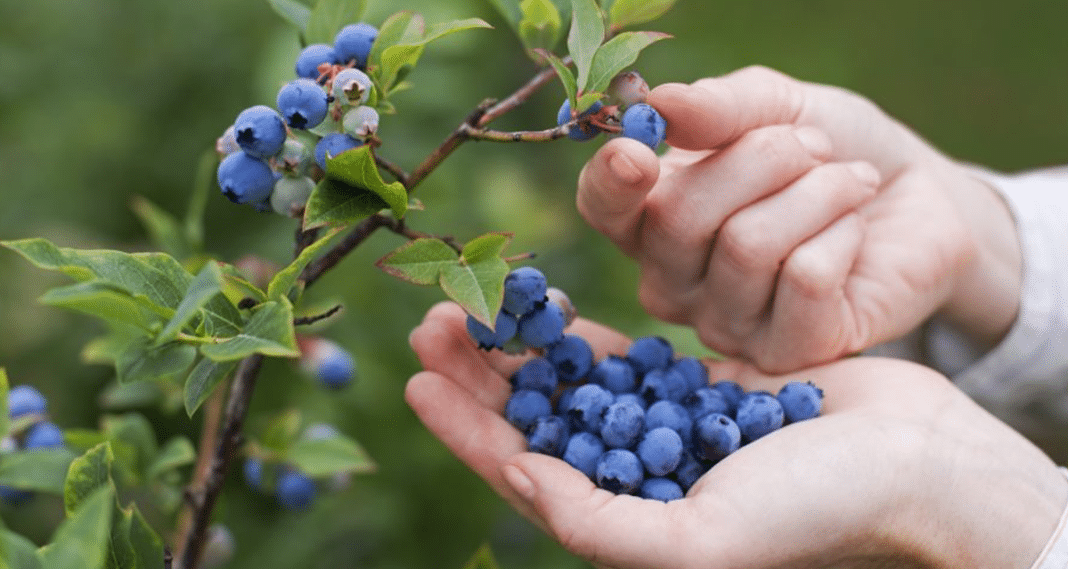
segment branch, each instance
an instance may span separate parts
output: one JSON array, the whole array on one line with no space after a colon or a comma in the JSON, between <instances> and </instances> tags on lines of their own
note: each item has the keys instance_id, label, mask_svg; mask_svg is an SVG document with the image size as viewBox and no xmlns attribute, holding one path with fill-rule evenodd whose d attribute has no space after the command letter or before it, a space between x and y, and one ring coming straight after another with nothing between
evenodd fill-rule
<instances>
[{"instance_id":1,"label":"branch","mask_svg":"<svg viewBox=\"0 0 1068 569\"><path fill-rule=\"evenodd\" d=\"M515 131L509 132L464 126L464 138L471 140L479 140L504 143L521 142L547 142L568 136L568 128L573 122L555 128L538 131Z\"/></svg>"},{"instance_id":2,"label":"branch","mask_svg":"<svg viewBox=\"0 0 1068 569\"><path fill-rule=\"evenodd\" d=\"M397 165L384 159L375 152L375 161L377 165L388 172L398 181L407 188L409 184L410 175Z\"/></svg>"},{"instance_id":3,"label":"branch","mask_svg":"<svg viewBox=\"0 0 1068 569\"><path fill-rule=\"evenodd\" d=\"M340 311L344 307L340 304L339 304L320 314L295 318L293 322L294 326L310 325L330 317Z\"/></svg>"},{"instance_id":4,"label":"branch","mask_svg":"<svg viewBox=\"0 0 1068 569\"><path fill-rule=\"evenodd\" d=\"M350 252L378 229L386 225L388 218L379 214L375 214L358 223L346 237L320 258L308 265L301 274L300 279L305 283L305 287L309 287L325 273L335 266Z\"/></svg>"}]
</instances>

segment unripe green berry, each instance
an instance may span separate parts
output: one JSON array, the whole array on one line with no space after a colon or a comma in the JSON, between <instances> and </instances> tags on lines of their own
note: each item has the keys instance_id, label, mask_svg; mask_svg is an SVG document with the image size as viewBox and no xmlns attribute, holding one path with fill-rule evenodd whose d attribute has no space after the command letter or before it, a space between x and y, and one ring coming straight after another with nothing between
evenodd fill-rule
<instances>
[{"instance_id":1,"label":"unripe green berry","mask_svg":"<svg viewBox=\"0 0 1068 569\"><path fill-rule=\"evenodd\" d=\"M316 187L313 180L307 176L293 177L286 176L281 178L276 182L270 197L270 203L273 210L279 214L294 217L299 217L299 213L306 203L309 197Z\"/></svg>"}]
</instances>

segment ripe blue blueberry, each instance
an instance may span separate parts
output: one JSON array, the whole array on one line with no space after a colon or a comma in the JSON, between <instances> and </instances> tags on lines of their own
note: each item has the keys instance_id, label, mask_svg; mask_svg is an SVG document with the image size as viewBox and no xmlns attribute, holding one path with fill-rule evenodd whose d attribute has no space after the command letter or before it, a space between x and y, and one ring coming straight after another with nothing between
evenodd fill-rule
<instances>
[{"instance_id":1,"label":"ripe blue blueberry","mask_svg":"<svg viewBox=\"0 0 1068 569\"><path fill-rule=\"evenodd\" d=\"M813 418L819 415L822 408L823 391L810 382L798 382L790 382L783 386L776 397L783 408L786 421L791 423Z\"/></svg>"},{"instance_id":2,"label":"ripe blue blueberry","mask_svg":"<svg viewBox=\"0 0 1068 569\"><path fill-rule=\"evenodd\" d=\"M689 413L691 417L695 422L706 415L714 413L726 415L732 414L730 405L721 392L706 386L699 389L691 393L684 398L682 403Z\"/></svg>"},{"instance_id":3,"label":"ripe blue blueberry","mask_svg":"<svg viewBox=\"0 0 1068 569\"><path fill-rule=\"evenodd\" d=\"M741 432L737 424L727 416L719 413L712 413L705 416L695 422L694 429L694 441L695 453L698 457L708 461L717 462L738 449L741 444Z\"/></svg>"},{"instance_id":4,"label":"ripe blue blueberry","mask_svg":"<svg viewBox=\"0 0 1068 569\"><path fill-rule=\"evenodd\" d=\"M645 480L640 487L639 495L643 498L657 500L667 502L683 498L684 492L678 483L667 478L661 477L653 477Z\"/></svg>"},{"instance_id":5,"label":"ripe blue blueberry","mask_svg":"<svg viewBox=\"0 0 1068 569\"><path fill-rule=\"evenodd\" d=\"M263 488L263 463L261 459L254 457L247 457L243 466L243 475L246 482L251 488L259 490Z\"/></svg>"},{"instance_id":6,"label":"ripe blue blueberry","mask_svg":"<svg viewBox=\"0 0 1068 569\"><path fill-rule=\"evenodd\" d=\"M647 402L639 395L635 393L620 393L615 395L614 403L630 402L635 404L644 410L648 408Z\"/></svg>"},{"instance_id":7,"label":"ripe blue blueberry","mask_svg":"<svg viewBox=\"0 0 1068 569\"><path fill-rule=\"evenodd\" d=\"M557 399L556 408L559 412L564 413L569 408L571 399L572 399L579 386L573 386L565 388L561 391Z\"/></svg>"},{"instance_id":8,"label":"ripe blue blueberry","mask_svg":"<svg viewBox=\"0 0 1068 569\"><path fill-rule=\"evenodd\" d=\"M654 476L665 476L674 471L681 462L684 449L683 441L676 431L667 427L657 427L646 432L637 448L637 455L648 472Z\"/></svg>"},{"instance_id":9,"label":"ripe blue blueberry","mask_svg":"<svg viewBox=\"0 0 1068 569\"><path fill-rule=\"evenodd\" d=\"M522 316L519 321L517 335L524 344L532 348L547 348L562 340L564 336L563 330L565 325L565 319L562 311L557 305L548 303L540 303L532 311Z\"/></svg>"},{"instance_id":10,"label":"ripe blue blueberry","mask_svg":"<svg viewBox=\"0 0 1068 569\"><path fill-rule=\"evenodd\" d=\"M505 408L505 418L520 431L525 432L533 425L538 417L552 415L552 406L548 397L540 392L532 390L517 390L510 397Z\"/></svg>"},{"instance_id":11,"label":"ripe blue blueberry","mask_svg":"<svg viewBox=\"0 0 1068 569\"><path fill-rule=\"evenodd\" d=\"M685 451L679 465L672 476L684 490L688 490L702 475L710 469L710 463L699 460L689 451Z\"/></svg>"},{"instance_id":12,"label":"ripe blue blueberry","mask_svg":"<svg viewBox=\"0 0 1068 569\"><path fill-rule=\"evenodd\" d=\"M295 71L298 77L315 80L319 79L320 73L318 70L319 65L326 63L332 65L339 63L334 47L326 44L312 44L303 49L297 58L295 65Z\"/></svg>"},{"instance_id":13,"label":"ripe blue blueberry","mask_svg":"<svg viewBox=\"0 0 1068 569\"><path fill-rule=\"evenodd\" d=\"M509 272L505 279L502 305L503 309L516 316L522 316L532 311L537 303L542 302L546 296L547 288L546 278L542 272L533 267L520 267Z\"/></svg>"},{"instance_id":14,"label":"ripe blue blueberry","mask_svg":"<svg viewBox=\"0 0 1068 569\"><path fill-rule=\"evenodd\" d=\"M40 392L34 387L27 385L20 385L13 388L8 392L7 401L9 417L13 419L32 414L44 414L47 408L47 404L46 400Z\"/></svg>"},{"instance_id":15,"label":"ripe blue blueberry","mask_svg":"<svg viewBox=\"0 0 1068 569\"><path fill-rule=\"evenodd\" d=\"M721 380L712 384L711 387L723 394L730 407L730 411L727 415L732 415L736 414L738 405L746 394L743 388L736 382L728 380Z\"/></svg>"},{"instance_id":16,"label":"ripe blue blueberry","mask_svg":"<svg viewBox=\"0 0 1068 569\"><path fill-rule=\"evenodd\" d=\"M654 369L665 369L671 365L674 354L672 346L665 338L657 336L646 336L635 339L628 350L626 356L633 364L640 377Z\"/></svg>"},{"instance_id":17,"label":"ripe blue blueberry","mask_svg":"<svg viewBox=\"0 0 1068 569\"><path fill-rule=\"evenodd\" d=\"M766 393L750 393L740 403L736 415L736 422L745 440L754 441L782 427L784 423L784 414L783 407L774 396Z\"/></svg>"},{"instance_id":18,"label":"ripe blue blueberry","mask_svg":"<svg viewBox=\"0 0 1068 569\"><path fill-rule=\"evenodd\" d=\"M59 427L50 422L40 422L32 426L27 433L23 443L23 449L36 449L61 448L65 446L63 434Z\"/></svg>"},{"instance_id":19,"label":"ripe blue blueberry","mask_svg":"<svg viewBox=\"0 0 1068 569\"><path fill-rule=\"evenodd\" d=\"M609 355L600 361L591 369L589 377L592 382L602 385L611 392L618 394L633 392L637 386L635 370L629 361L621 356L615 355Z\"/></svg>"},{"instance_id":20,"label":"ripe blue blueberry","mask_svg":"<svg viewBox=\"0 0 1068 569\"><path fill-rule=\"evenodd\" d=\"M338 73L333 80L331 92L335 99L345 104L356 106L366 103L369 99L373 84L369 76L359 69L349 68Z\"/></svg>"},{"instance_id":21,"label":"ripe blue blueberry","mask_svg":"<svg viewBox=\"0 0 1068 569\"><path fill-rule=\"evenodd\" d=\"M605 447L600 438L591 433L583 431L575 434L569 438L564 450L562 459L570 465L583 473L591 479L595 478L598 461L605 451Z\"/></svg>"},{"instance_id":22,"label":"ripe blue blueberry","mask_svg":"<svg viewBox=\"0 0 1068 569\"><path fill-rule=\"evenodd\" d=\"M238 145L249 155L266 160L276 155L281 151L287 136L285 122L280 114L273 109L264 105L257 105L244 110L237 117L234 123L235 135Z\"/></svg>"},{"instance_id":23,"label":"ripe blue blueberry","mask_svg":"<svg viewBox=\"0 0 1068 569\"><path fill-rule=\"evenodd\" d=\"M638 490L644 478L641 461L633 452L623 449L612 449L605 452L598 460L595 473L595 480L598 487L605 489L616 494L633 494Z\"/></svg>"},{"instance_id":24,"label":"ripe blue blueberry","mask_svg":"<svg viewBox=\"0 0 1068 569\"><path fill-rule=\"evenodd\" d=\"M476 342L481 349L488 350L495 348L501 348L517 334L517 322L515 317L503 311L499 311L495 320L494 329L491 330L472 316L468 315L466 321L466 328L469 334Z\"/></svg>"},{"instance_id":25,"label":"ripe blue blueberry","mask_svg":"<svg viewBox=\"0 0 1068 569\"><path fill-rule=\"evenodd\" d=\"M279 503L290 510L303 510L310 506L316 494L316 489L314 481L306 475L297 471L286 469L279 477L277 484L276 493Z\"/></svg>"},{"instance_id":26,"label":"ripe blue blueberry","mask_svg":"<svg viewBox=\"0 0 1068 569\"><path fill-rule=\"evenodd\" d=\"M540 392L550 398L555 391L558 383L557 372L551 362L544 358L532 358L523 364L510 378L514 390L532 390Z\"/></svg>"},{"instance_id":27,"label":"ripe blue blueberry","mask_svg":"<svg viewBox=\"0 0 1068 569\"><path fill-rule=\"evenodd\" d=\"M568 419L572 430L576 432L584 430L593 433L600 433L604 415L606 408L614 402L614 398L612 394L597 384L587 384L577 388L570 398L566 407L562 408Z\"/></svg>"},{"instance_id":28,"label":"ripe blue blueberry","mask_svg":"<svg viewBox=\"0 0 1068 569\"><path fill-rule=\"evenodd\" d=\"M351 353L335 342L322 338L315 337L307 339L302 342L301 367L310 375L318 380L326 387L334 389L340 389L350 384L356 376L356 362Z\"/></svg>"},{"instance_id":29,"label":"ripe blue blueberry","mask_svg":"<svg viewBox=\"0 0 1068 569\"><path fill-rule=\"evenodd\" d=\"M700 359L693 357L683 357L675 360L671 365L671 368L681 373L686 380L688 391L692 392L704 387L708 387L709 374L706 366L702 363Z\"/></svg>"},{"instance_id":30,"label":"ripe blue blueberry","mask_svg":"<svg viewBox=\"0 0 1068 569\"><path fill-rule=\"evenodd\" d=\"M604 414L600 431L601 438L608 448L631 448L638 441L644 430L644 410L636 403L625 401L620 402L616 401L607 407Z\"/></svg>"},{"instance_id":31,"label":"ripe blue blueberry","mask_svg":"<svg viewBox=\"0 0 1068 569\"><path fill-rule=\"evenodd\" d=\"M597 136L602 130L588 121L582 119L587 119L596 112L602 109L603 105L599 100L578 116L578 121L569 128L568 135L569 138L576 141L587 141ZM558 112L557 119L558 126L566 124L572 120L572 111L569 99L565 99Z\"/></svg>"},{"instance_id":32,"label":"ripe blue blueberry","mask_svg":"<svg viewBox=\"0 0 1068 569\"><path fill-rule=\"evenodd\" d=\"M671 401L659 401L649 406L646 411L645 420L646 429L650 430L660 427L667 427L677 432L682 440L688 444L692 439L693 422L688 412L681 404Z\"/></svg>"},{"instance_id":33,"label":"ripe blue blueberry","mask_svg":"<svg viewBox=\"0 0 1068 569\"><path fill-rule=\"evenodd\" d=\"M660 114L650 105L641 103L628 107L621 118L622 136L635 139L655 150L664 139L666 131L666 122Z\"/></svg>"},{"instance_id":34,"label":"ripe blue blueberry","mask_svg":"<svg viewBox=\"0 0 1068 569\"><path fill-rule=\"evenodd\" d=\"M686 396L688 387L685 378L675 369L652 369L645 374L638 392L649 404L663 400L679 402Z\"/></svg>"},{"instance_id":35,"label":"ripe blue blueberry","mask_svg":"<svg viewBox=\"0 0 1068 569\"><path fill-rule=\"evenodd\" d=\"M564 334L562 339L547 350L545 355L546 359L552 363L556 370L560 380L567 383L572 383L582 380L590 371L593 364L593 352L591 347L585 339L578 335Z\"/></svg>"},{"instance_id":36,"label":"ripe blue blueberry","mask_svg":"<svg viewBox=\"0 0 1068 569\"><path fill-rule=\"evenodd\" d=\"M217 171L217 179L223 195L233 202L240 204L255 204L260 203L269 198L277 178L275 174L270 167L264 160L253 157L244 152L234 152L221 161Z\"/></svg>"},{"instance_id":37,"label":"ripe blue blueberry","mask_svg":"<svg viewBox=\"0 0 1068 569\"><path fill-rule=\"evenodd\" d=\"M334 41L334 48L339 62L346 64L352 62L358 67L366 68L368 57L378 33L378 29L369 24L361 22L354 24L346 25L336 35Z\"/></svg>"},{"instance_id":38,"label":"ripe blue blueberry","mask_svg":"<svg viewBox=\"0 0 1068 569\"><path fill-rule=\"evenodd\" d=\"M288 125L293 128L300 129L310 129L320 124L326 117L328 110L327 93L320 85L311 79L299 78L283 86L277 94L276 105Z\"/></svg>"},{"instance_id":39,"label":"ripe blue blueberry","mask_svg":"<svg viewBox=\"0 0 1068 569\"><path fill-rule=\"evenodd\" d=\"M537 418L531 427L527 436L528 450L530 451L557 457L561 456L564 451L565 445L569 438L569 430L566 420L556 415L545 415Z\"/></svg>"},{"instance_id":40,"label":"ripe blue blueberry","mask_svg":"<svg viewBox=\"0 0 1068 569\"><path fill-rule=\"evenodd\" d=\"M322 137L317 143L315 149L315 161L325 172L327 169L327 157L333 158L344 152L361 146L363 142L357 140L346 134L340 133L331 133Z\"/></svg>"}]
</instances>

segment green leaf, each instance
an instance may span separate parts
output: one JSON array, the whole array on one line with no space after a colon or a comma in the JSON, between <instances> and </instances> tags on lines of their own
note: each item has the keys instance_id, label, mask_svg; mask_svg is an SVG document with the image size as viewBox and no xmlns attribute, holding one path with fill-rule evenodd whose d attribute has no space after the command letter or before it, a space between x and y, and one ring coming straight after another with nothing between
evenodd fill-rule
<instances>
[{"instance_id":1,"label":"green leaf","mask_svg":"<svg viewBox=\"0 0 1068 569\"><path fill-rule=\"evenodd\" d=\"M465 565L463 569L499 569L499 565L496 561L488 544L483 544Z\"/></svg>"},{"instance_id":2,"label":"green leaf","mask_svg":"<svg viewBox=\"0 0 1068 569\"><path fill-rule=\"evenodd\" d=\"M577 90L577 86L574 74L570 70L562 60L554 54L545 50L535 50L535 52L543 57L553 67L561 81L567 97L572 109L576 109Z\"/></svg>"},{"instance_id":3,"label":"green leaf","mask_svg":"<svg viewBox=\"0 0 1068 569\"><path fill-rule=\"evenodd\" d=\"M152 346L150 338L141 338L131 342L118 356L115 362L117 377L120 383L129 383L137 381L148 381L166 379L186 373L196 359L196 347L176 342L171 342L158 347Z\"/></svg>"},{"instance_id":4,"label":"green leaf","mask_svg":"<svg viewBox=\"0 0 1068 569\"><path fill-rule=\"evenodd\" d=\"M196 462L196 451L189 439L180 435L169 440L159 452L147 470L146 478L152 481L168 471Z\"/></svg>"},{"instance_id":5,"label":"green leaf","mask_svg":"<svg viewBox=\"0 0 1068 569\"><path fill-rule=\"evenodd\" d=\"M190 418L211 395L220 382L228 376L237 365L237 361L225 362L216 362L207 358L203 358L192 371L185 383L183 396L186 412Z\"/></svg>"},{"instance_id":6,"label":"green leaf","mask_svg":"<svg viewBox=\"0 0 1068 569\"><path fill-rule=\"evenodd\" d=\"M190 283L185 296L176 308L173 316L156 338L154 347L158 347L176 338L184 326L194 319L213 297L221 293L222 283L222 275L218 265L213 262L208 262L194 280Z\"/></svg>"},{"instance_id":7,"label":"green leaf","mask_svg":"<svg viewBox=\"0 0 1068 569\"><path fill-rule=\"evenodd\" d=\"M264 447L279 453L283 453L292 445L299 435L302 422L301 413L296 409L290 409L273 417L264 430L260 443Z\"/></svg>"},{"instance_id":8,"label":"green leaf","mask_svg":"<svg viewBox=\"0 0 1068 569\"><path fill-rule=\"evenodd\" d=\"M64 490L64 483L70 463L76 457L67 449L31 449L0 455L0 484L20 489L39 491L55 494L62 494Z\"/></svg>"},{"instance_id":9,"label":"green leaf","mask_svg":"<svg viewBox=\"0 0 1068 569\"><path fill-rule=\"evenodd\" d=\"M9 387L9 380L5 369L0 366L0 437L6 436L9 432L10 422L7 402Z\"/></svg>"},{"instance_id":10,"label":"green leaf","mask_svg":"<svg viewBox=\"0 0 1068 569\"><path fill-rule=\"evenodd\" d=\"M6 530L0 530L0 569L42 569L41 560L35 544L23 536Z\"/></svg>"},{"instance_id":11,"label":"green leaf","mask_svg":"<svg viewBox=\"0 0 1068 569\"><path fill-rule=\"evenodd\" d=\"M134 408L140 408L161 405L166 395L162 388L165 384L153 382L139 382L127 384L120 384L116 381L108 385L100 396L100 404L103 409L110 410L122 410Z\"/></svg>"},{"instance_id":12,"label":"green leaf","mask_svg":"<svg viewBox=\"0 0 1068 569\"><path fill-rule=\"evenodd\" d=\"M106 435L99 431L91 429L77 428L64 429L64 438L67 448L80 454L107 440ZM69 464L64 468L63 476L65 477Z\"/></svg>"},{"instance_id":13,"label":"green leaf","mask_svg":"<svg viewBox=\"0 0 1068 569\"><path fill-rule=\"evenodd\" d=\"M261 303L267 300L267 294L248 281L233 265L223 264L221 268L223 275L223 293L232 305L238 304L245 298L250 298L257 304ZM239 329L233 333L239 332ZM218 334L221 336L226 334Z\"/></svg>"},{"instance_id":14,"label":"green leaf","mask_svg":"<svg viewBox=\"0 0 1068 569\"><path fill-rule=\"evenodd\" d=\"M597 52L593 59L587 89L589 91L604 92L612 80L618 73L634 63L642 50L653 43L673 36L657 32L624 32L614 37L603 45Z\"/></svg>"},{"instance_id":15,"label":"green leaf","mask_svg":"<svg viewBox=\"0 0 1068 569\"><path fill-rule=\"evenodd\" d=\"M241 334L224 340L216 344L206 344L201 347L201 354L215 361L235 361L256 353L276 357L298 357L300 353L296 345L292 307L288 300L283 298L279 301L269 301L257 307Z\"/></svg>"},{"instance_id":16,"label":"green leaf","mask_svg":"<svg viewBox=\"0 0 1068 569\"><path fill-rule=\"evenodd\" d=\"M83 505L95 491L102 487L113 487L111 476L111 466L115 459L109 442L104 442L94 447L81 456L74 459L70 464L63 490L66 511L69 516Z\"/></svg>"},{"instance_id":17,"label":"green leaf","mask_svg":"<svg viewBox=\"0 0 1068 569\"><path fill-rule=\"evenodd\" d=\"M395 90L396 85L402 81L417 63L423 52L425 46L418 43L403 43L387 47L381 55L380 66L378 70L378 84L382 86L383 91L388 94L392 94Z\"/></svg>"},{"instance_id":18,"label":"green leaf","mask_svg":"<svg viewBox=\"0 0 1068 569\"><path fill-rule=\"evenodd\" d=\"M192 252L186 240L186 235L182 226L178 219L148 199L142 196L135 196L131 205L132 210L145 228L153 244L159 249L180 259L188 257Z\"/></svg>"},{"instance_id":19,"label":"green leaf","mask_svg":"<svg viewBox=\"0 0 1068 569\"><path fill-rule=\"evenodd\" d=\"M372 52L377 58L378 67L374 71L379 86L387 93L392 92L395 86L411 68L415 66L426 45L435 40L460 31L477 28L492 28L483 19L471 18L445 22L433 25L423 34L425 25L421 15L412 14L398 18L396 28L389 30L390 34L388 38L382 40L380 51L375 50L380 39L376 38L376 46L372 46Z\"/></svg>"},{"instance_id":20,"label":"green leaf","mask_svg":"<svg viewBox=\"0 0 1068 569\"><path fill-rule=\"evenodd\" d=\"M327 177L341 181L351 186L372 192L386 202L398 218L403 217L407 209L408 195L403 185L399 182L386 183L382 178L378 168L370 145L364 145L327 159Z\"/></svg>"},{"instance_id":21,"label":"green leaf","mask_svg":"<svg viewBox=\"0 0 1068 569\"><path fill-rule=\"evenodd\" d=\"M441 38L454 33L470 29L485 28L492 29L491 25L480 18L467 18L465 19L455 20L432 25L425 35L419 43L424 45Z\"/></svg>"},{"instance_id":22,"label":"green leaf","mask_svg":"<svg viewBox=\"0 0 1068 569\"><path fill-rule=\"evenodd\" d=\"M110 323L130 325L149 333L164 321L163 315L172 311L155 305L143 296L135 297L123 289L104 281L89 281L52 289L39 298L40 302L46 305L72 310L100 318Z\"/></svg>"},{"instance_id":23,"label":"green leaf","mask_svg":"<svg viewBox=\"0 0 1068 569\"><path fill-rule=\"evenodd\" d=\"M268 286L267 296L273 300L278 300L284 296L288 296L290 292L296 285L300 274L309 263L331 242L333 238L341 232L343 228L338 227L329 231L313 243L305 248L292 263L282 270L275 274Z\"/></svg>"},{"instance_id":24,"label":"green leaf","mask_svg":"<svg viewBox=\"0 0 1068 569\"><path fill-rule=\"evenodd\" d=\"M302 3L296 0L267 0L276 13L293 26L299 31L303 33L307 27L311 12L309 8Z\"/></svg>"},{"instance_id":25,"label":"green leaf","mask_svg":"<svg viewBox=\"0 0 1068 569\"><path fill-rule=\"evenodd\" d=\"M364 0L319 0L308 16L304 37L308 43L319 43L332 44L337 33L346 25L359 22L363 15L365 4Z\"/></svg>"},{"instance_id":26,"label":"green leaf","mask_svg":"<svg viewBox=\"0 0 1068 569\"><path fill-rule=\"evenodd\" d=\"M357 188L336 180L328 178L319 183L308 200L305 208L304 227L308 229L331 224L347 224L361 220L386 208L388 204L380 197L372 192Z\"/></svg>"},{"instance_id":27,"label":"green leaf","mask_svg":"<svg viewBox=\"0 0 1068 569\"><path fill-rule=\"evenodd\" d=\"M376 262L376 266L393 276L412 283L423 285L437 284L440 279L441 272L446 267L457 263L459 256L455 250L447 244L439 239L427 238L420 238L408 242L382 258Z\"/></svg>"},{"instance_id":28,"label":"green leaf","mask_svg":"<svg viewBox=\"0 0 1068 569\"><path fill-rule=\"evenodd\" d=\"M604 40L605 35L604 22L599 8L594 0L572 0L572 21L567 43L570 54L576 66L576 79L578 93L586 89L589 72L594 55Z\"/></svg>"},{"instance_id":29,"label":"green leaf","mask_svg":"<svg viewBox=\"0 0 1068 569\"><path fill-rule=\"evenodd\" d=\"M615 0L609 10L609 20L613 29L618 29L632 25L642 24L659 18L675 4L676 0Z\"/></svg>"},{"instance_id":30,"label":"green leaf","mask_svg":"<svg viewBox=\"0 0 1068 569\"><path fill-rule=\"evenodd\" d=\"M359 473L370 472L377 468L364 449L356 442L344 437L334 437L332 438L311 440L303 439L297 441L290 447L286 458L288 462L310 477L317 478L329 476L339 473Z\"/></svg>"},{"instance_id":31,"label":"green leaf","mask_svg":"<svg viewBox=\"0 0 1068 569\"><path fill-rule=\"evenodd\" d=\"M131 474L141 479L160 450L151 424L144 416L138 413L129 413L121 415L105 417L103 424L103 431L111 443L113 455L116 459L120 458L117 449L119 443L127 445L133 456L125 457L121 461Z\"/></svg>"},{"instance_id":32,"label":"green leaf","mask_svg":"<svg viewBox=\"0 0 1068 569\"><path fill-rule=\"evenodd\" d=\"M466 263L470 264L497 259L510 242L515 235L511 233L490 233L475 238L471 240L463 246L462 253L462 257Z\"/></svg>"},{"instance_id":33,"label":"green leaf","mask_svg":"<svg viewBox=\"0 0 1068 569\"><path fill-rule=\"evenodd\" d=\"M587 92L579 97L574 108L578 114L583 113L604 97L603 93L597 92Z\"/></svg>"},{"instance_id":34,"label":"green leaf","mask_svg":"<svg viewBox=\"0 0 1068 569\"><path fill-rule=\"evenodd\" d=\"M518 33L525 48L529 50L540 49L551 50L559 40L562 27L562 23L559 12L554 4L549 0L522 0L520 7L523 13L523 19L519 22Z\"/></svg>"},{"instance_id":35,"label":"green leaf","mask_svg":"<svg viewBox=\"0 0 1068 569\"><path fill-rule=\"evenodd\" d=\"M380 78L382 56L386 49L399 43L421 39L425 31L425 23L422 16L412 11L405 10L395 13L388 17L380 27L368 57L368 67L373 77Z\"/></svg>"},{"instance_id":36,"label":"green leaf","mask_svg":"<svg viewBox=\"0 0 1068 569\"><path fill-rule=\"evenodd\" d=\"M147 522L137 507L133 505L129 510L120 510L124 520L123 526L128 528L128 538L135 562L135 569L164 569L164 546L163 541Z\"/></svg>"},{"instance_id":37,"label":"green leaf","mask_svg":"<svg viewBox=\"0 0 1068 569\"><path fill-rule=\"evenodd\" d=\"M113 487L105 486L85 496L76 511L68 512L69 517L60 527L54 536L52 543L41 551L43 566L49 569L103 569L107 556L115 497Z\"/></svg>"},{"instance_id":38,"label":"green leaf","mask_svg":"<svg viewBox=\"0 0 1068 569\"><path fill-rule=\"evenodd\" d=\"M518 29L519 22L523 19L523 11L520 4L520 0L489 0L497 11L514 29Z\"/></svg>"},{"instance_id":39,"label":"green leaf","mask_svg":"<svg viewBox=\"0 0 1068 569\"><path fill-rule=\"evenodd\" d=\"M504 280L509 270L508 264L499 255L500 251L511 237L507 237L502 244L498 237L485 236L472 241L478 249L485 250L477 256L476 261L464 262L445 267L442 271L440 284L444 292L477 320L492 329L495 325L496 317L502 304ZM492 249L498 246L496 254L488 254ZM486 239L482 243L478 239Z\"/></svg>"}]
</instances>

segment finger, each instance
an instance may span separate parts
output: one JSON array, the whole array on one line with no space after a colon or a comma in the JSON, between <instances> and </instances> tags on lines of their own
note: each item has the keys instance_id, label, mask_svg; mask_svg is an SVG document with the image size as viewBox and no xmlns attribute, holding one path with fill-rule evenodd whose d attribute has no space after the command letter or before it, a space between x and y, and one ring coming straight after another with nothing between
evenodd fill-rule
<instances>
[{"instance_id":1,"label":"finger","mask_svg":"<svg viewBox=\"0 0 1068 569\"><path fill-rule=\"evenodd\" d=\"M692 85L673 83L660 85L650 92L648 102L665 118L667 125L666 140L670 146L691 150L717 148L739 138L750 130L768 126L793 124L805 106L805 90L802 83L780 73L765 68L753 67L737 71L720 78L701 80Z\"/></svg>"},{"instance_id":2,"label":"finger","mask_svg":"<svg viewBox=\"0 0 1068 569\"><path fill-rule=\"evenodd\" d=\"M734 337L740 339L750 336L769 309L781 265L795 248L875 196L879 178L877 170L865 162L826 164L813 169L783 190L775 193L737 212L725 221L717 235L701 296L712 301L702 304L699 321L703 323L716 323Z\"/></svg>"},{"instance_id":3,"label":"finger","mask_svg":"<svg viewBox=\"0 0 1068 569\"><path fill-rule=\"evenodd\" d=\"M608 237L627 254L632 254L635 243L636 229L640 222L644 198L659 176L659 165L656 155L645 145L635 140L621 137L608 142L593 156L580 173L576 198L577 208L590 225Z\"/></svg>"},{"instance_id":4,"label":"finger","mask_svg":"<svg viewBox=\"0 0 1068 569\"><path fill-rule=\"evenodd\" d=\"M703 277L708 266L708 258L716 232L729 216L746 206L786 186L820 163L818 156L829 153L829 139L816 129L778 126L755 130L728 147L687 168L679 170L663 180L647 195L641 231L641 247L639 258L642 270L643 286L668 299L683 295L694 289Z\"/></svg>"}]
</instances>

